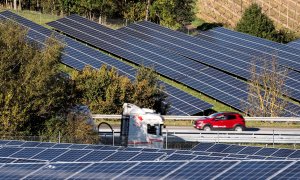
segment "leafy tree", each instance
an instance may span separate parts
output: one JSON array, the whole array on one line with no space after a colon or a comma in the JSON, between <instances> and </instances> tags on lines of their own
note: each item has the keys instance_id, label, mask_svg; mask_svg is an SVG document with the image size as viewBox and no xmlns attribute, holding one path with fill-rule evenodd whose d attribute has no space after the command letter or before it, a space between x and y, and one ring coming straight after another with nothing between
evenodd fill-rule
<instances>
[{"instance_id":1,"label":"leafy tree","mask_svg":"<svg viewBox=\"0 0 300 180\"><path fill-rule=\"evenodd\" d=\"M275 38L276 30L272 20L268 18L268 16L263 13L262 14L262 9L259 5L254 3L249 7L246 9L242 17L238 23L237 22L236 29L237 31L247 33L258 37L265 38L271 40L276 40Z\"/></svg>"},{"instance_id":2,"label":"leafy tree","mask_svg":"<svg viewBox=\"0 0 300 180\"><path fill-rule=\"evenodd\" d=\"M262 14L262 9L260 6L256 4L252 4L249 8L246 9L241 19L240 20L237 24L235 29L240 32L242 32L255 36L262 38L268 39L276 42L283 43L287 43L294 40L296 37L294 33L283 29L277 31L273 22L268 16L263 13Z\"/></svg>"},{"instance_id":3,"label":"leafy tree","mask_svg":"<svg viewBox=\"0 0 300 180\"><path fill-rule=\"evenodd\" d=\"M134 92L133 97L133 103L141 107L145 107L149 108L154 109L162 114L166 114L167 111L170 105L166 103L165 100L167 96L163 91L164 89L165 88L159 85L158 76L154 73L153 69L150 69L145 67L141 67L138 71L136 76Z\"/></svg>"},{"instance_id":4,"label":"leafy tree","mask_svg":"<svg viewBox=\"0 0 300 180\"><path fill-rule=\"evenodd\" d=\"M10 133L17 131L23 131L27 130L27 132L36 133L44 122L55 114L64 112L65 107L68 107L72 102L72 88L71 83L63 77L58 68L60 61L62 47L54 38L50 38L45 42L46 46L41 47L29 41L26 37L27 31L16 24L9 21L1 21L0 26L0 74L1 81L0 88L0 130Z\"/></svg>"},{"instance_id":5,"label":"leafy tree","mask_svg":"<svg viewBox=\"0 0 300 180\"><path fill-rule=\"evenodd\" d=\"M146 16L146 4L143 2L137 2L131 1L126 4L126 7L123 14L124 18L130 21L130 22L141 21L139 20L144 20Z\"/></svg>"},{"instance_id":6,"label":"leafy tree","mask_svg":"<svg viewBox=\"0 0 300 180\"><path fill-rule=\"evenodd\" d=\"M154 0L150 9L150 16L152 19L152 21L158 21L161 25L176 29L180 28L187 23L191 22L194 18L194 14L193 9L194 1L192 0Z\"/></svg>"}]
</instances>

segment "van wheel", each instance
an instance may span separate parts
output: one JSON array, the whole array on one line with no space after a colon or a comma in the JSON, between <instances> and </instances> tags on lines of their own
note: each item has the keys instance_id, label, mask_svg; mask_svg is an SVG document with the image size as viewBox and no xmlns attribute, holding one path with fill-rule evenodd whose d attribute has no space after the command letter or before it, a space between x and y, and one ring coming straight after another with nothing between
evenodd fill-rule
<instances>
[{"instance_id":1,"label":"van wheel","mask_svg":"<svg viewBox=\"0 0 300 180\"><path fill-rule=\"evenodd\" d=\"M238 132L242 132L243 131L243 127L241 126L237 126L233 129Z\"/></svg>"},{"instance_id":2,"label":"van wheel","mask_svg":"<svg viewBox=\"0 0 300 180\"><path fill-rule=\"evenodd\" d=\"M202 129L205 131L211 131L211 127L210 126L206 126Z\"/></svg>"}]
</instances>

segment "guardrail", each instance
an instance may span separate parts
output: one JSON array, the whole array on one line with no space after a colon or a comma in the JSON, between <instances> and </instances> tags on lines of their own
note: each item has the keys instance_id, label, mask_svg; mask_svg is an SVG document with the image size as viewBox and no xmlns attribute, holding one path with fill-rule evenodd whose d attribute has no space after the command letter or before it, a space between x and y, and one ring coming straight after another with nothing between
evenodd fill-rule
<instances>
[{"instance_id":1,"label":"guardrail","mask_svg":"<svg viewBox=\"0 0 300 180\"><path fill-rule=\"evenodd\" d=\"M208 132L198 132L200 133L192 132L179 132L163 131L163 135L165 138L166 142L204 142L227 143L256 143L279 144L300 144L300 133L282 132L239 132L240 133L230 131ZM98 134L103 137L103 136L107 137L116 138L115 136L119 136L120 131L114 131L113 133L109 131L103 131Z\"/></svg>"},{"instance_id":2,"label":"guardrail","mask_svg":"<svg viewBox=\"0 0 300 180\"><path fill-rule=\"evenodd\" d=\"M298 117L245 117L245 120L248 121L261 121L278 122L300 122L300 118ZM163 116L165 120L196 120L205 116ZM97 119L121 119L121 115L112 115L98 114L94 114L93 113L92 118Z\"/></svg>"}]
</instances>

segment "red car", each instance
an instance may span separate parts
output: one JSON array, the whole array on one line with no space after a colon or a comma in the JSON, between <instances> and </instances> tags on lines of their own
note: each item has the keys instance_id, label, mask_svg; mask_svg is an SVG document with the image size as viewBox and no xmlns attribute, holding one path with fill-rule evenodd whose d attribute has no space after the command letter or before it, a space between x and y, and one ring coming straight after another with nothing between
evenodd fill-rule
<instances>
[{"instance_id":1,"label":"red car","mask_svg":"<svg viewBox=\"0 0 300 180\"><path fill-rule=\"evenodd\" d=\"M246 129L245 121L242 115L238 113L230 112L218 112L220 113L216 113L209 115L211 116L204 117L195 121L194 123L194 127L197 129L201 129L205 131L210 131L213 129L232 129L236 131L242 131Z\"/></svg>"}]
</instances>

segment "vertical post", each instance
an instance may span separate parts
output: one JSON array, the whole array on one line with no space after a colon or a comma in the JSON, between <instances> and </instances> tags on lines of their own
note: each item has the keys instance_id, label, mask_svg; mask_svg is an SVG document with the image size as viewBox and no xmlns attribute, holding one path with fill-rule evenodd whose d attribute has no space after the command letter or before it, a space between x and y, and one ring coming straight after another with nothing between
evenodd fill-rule
<instances>
[{"instance_id":1,"label":"vertical post","mask_svg":"<svg viewBox=\"0 0 300 180\"><path fill-rule=\"evenodd\" d=\"M112 133L113 137L112 141L113 147L115 143L114 144L114 139L115 135L114 134L114 130L112 130Z\"/></svg>"},{"instance_id":2,"label":"vertical post","mask_svg":"<svg viewBox=\"0 0 300 180\"><path fill-rule=\"evenodd\" d=\"M168 149L168 130L166 128L166 149Z\"/></svg>"},{"instance_id":3,"label":"vertical post","mask_svg":"<svg viewBox=\"0 0 300 180\"><path fill-rule=\"evenodd\" d=\"M61 135L59 130L58 143L62 142L61 141Z\"/></svg>"},{"instance_id":4,"label":"vertical post","mask_svg":"<svg viewBox=\"0 0 300 180\"><path fill-rule=\"evenodd\" d=\"M274 147L274 128L273 130L273 149Z\"/></svg>"}]
</instances>

